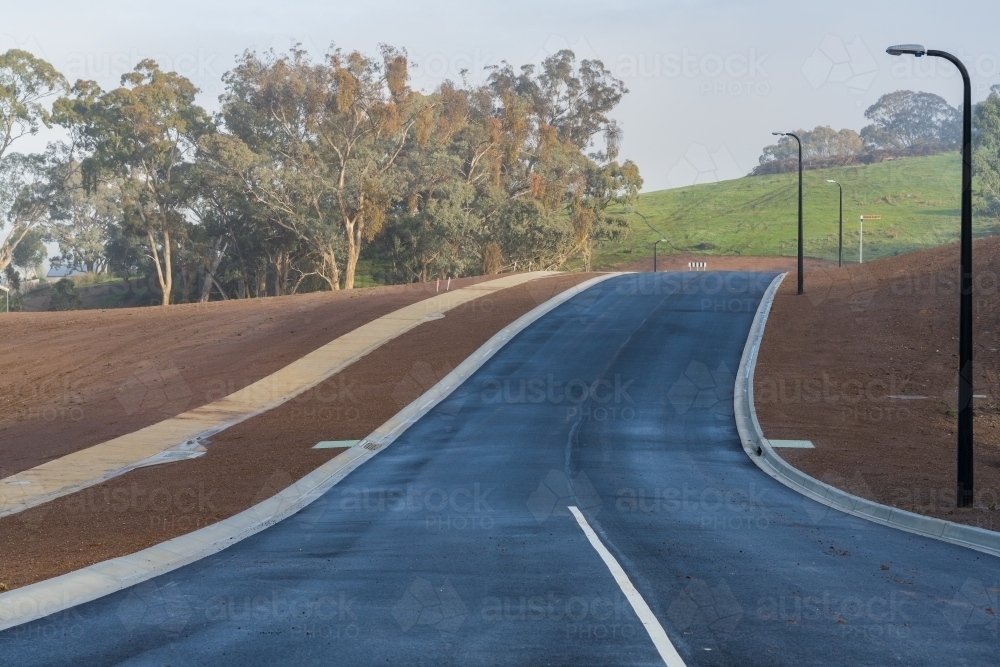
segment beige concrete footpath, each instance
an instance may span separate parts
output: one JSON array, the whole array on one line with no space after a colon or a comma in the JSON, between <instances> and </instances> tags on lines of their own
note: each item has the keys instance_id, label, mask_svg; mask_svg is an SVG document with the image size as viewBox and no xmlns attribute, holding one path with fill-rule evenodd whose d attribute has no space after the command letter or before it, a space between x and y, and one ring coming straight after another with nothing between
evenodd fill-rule
<instances>
[{"instance_id":1,"label":"beige concrete footpath","mask_svg":"<svg viewBox=\"0 0 1000 667\"><path fill-rule=\"evenodd\" d=\"M415 303L376 319L336 339L270 375L221 399L136 431L70 454L0 480L0 517L16 513L88 487L137 467L187 458L204 452L200 441L235 424L280 405L318 384L376 348L421 324L461 305L504 289L557 274L549 270L517 274L442 293Z\"/></svg>"},{"instance_id":2,"label":"beige concrete footpath","mask_svg":"<svg viewBox=\"0 0 1000 667\"><path fill-rule=\"evenodd\" d=\"M291 516L320 497L365 462L384 451L412 425L445 399L513 338L531 324L575 296L600 283L621 274L609 273L591 279L557 294L501 330L436 384L365 438L360 445L348 449L272 497L227 519L129 555L116 558L0 594L0 631L40 619L151 579L218 552Z\"/></svg>"}]
</instances>

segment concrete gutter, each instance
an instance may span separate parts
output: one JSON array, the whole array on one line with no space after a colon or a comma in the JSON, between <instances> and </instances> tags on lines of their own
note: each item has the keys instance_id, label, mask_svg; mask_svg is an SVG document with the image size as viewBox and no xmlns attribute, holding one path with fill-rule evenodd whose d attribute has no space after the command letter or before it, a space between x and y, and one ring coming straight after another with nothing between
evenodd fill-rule
<instances>
[{"instance_id":1,"label":"concrete gutter","mask_svg":"<svg viewBox=\"0 0 1000 667\"><path fill-rule=\"evenodd\" d=\"M890 527L966 547L995 556L1000 556L1000 533L910 512L871 501L851 494L820 481L793 467L776 454L768 439L764 437L755 412L753 396L753 379L757 355L767 319L777 288L787 273L783 273L775 278L760 302L744 351L736 380L734 395L734 409L739 434L746 453L763 471L789 488L831 508Z\"/></svg>"},{"instance_id":2,"label":"concrete gutter","mask_svg":"<svg viewBox=\"0 0 1000 667\"><path fill-rule=\"evenodd\" d=\"M358 445L347 450L274 496L230 518L132 554L106 561L50 579L0 594L0 631L45 617L118 591L171 571L218 552L294 514L321 496L355 469L386 448L408 428L448 396L517 334L541 317L593 285L621 274L613 273L593 278L555 296L502 329L434 386L369 435Z\"/></svg>"}]
</instances>

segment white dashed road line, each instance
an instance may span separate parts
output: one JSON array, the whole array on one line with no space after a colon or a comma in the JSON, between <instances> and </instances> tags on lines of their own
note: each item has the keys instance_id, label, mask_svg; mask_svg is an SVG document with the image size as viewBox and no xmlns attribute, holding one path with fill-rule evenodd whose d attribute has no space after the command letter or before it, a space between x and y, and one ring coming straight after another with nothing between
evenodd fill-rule
<instances>
[{"instance_id":1,"label":"white dashed road line","mask_svg":"<svg viewBox=\"0 0 1000 667\"><path fill-rule=\"evenodd\" d=\"M572 513L591 544L601 557L618 584L649 635L653 643L667 667L686 667L684 662L670 641L661 625L640 594L635 588L618 562L602 543L581 512L576 506L569 506L568 510Z\"/></svg>"}]
</instances>

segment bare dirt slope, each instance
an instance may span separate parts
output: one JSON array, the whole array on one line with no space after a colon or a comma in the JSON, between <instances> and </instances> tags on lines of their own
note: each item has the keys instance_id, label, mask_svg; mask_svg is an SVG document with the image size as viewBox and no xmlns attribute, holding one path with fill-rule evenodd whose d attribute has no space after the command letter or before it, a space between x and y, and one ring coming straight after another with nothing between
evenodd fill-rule
<instances>
[{"instance_id":1,"label":"bare dirt slope","mask_svg":"<svg viewBox=\"0 0 1000 667\"><path fill-rule=\"evenodd\" d=\"M767 438L813 440L816 450L778 450L786 460L813 476L867 498L912 511L1000 531L1000 513L994 509L1000 499L1000 285L1000 237L977 240L974 247L975 350L975 404L976 508L956 510L956 419L958 362L959 250L953 245L840 269L806 271L804 296L795 295L795 272L788 274L775 300L761 347L754 388L757 413Z\"/></svg>"},{"instance_id":2,"label":"bare dirt slope","mask_svg":"<svg viewBox=\"0 0 1000 667\"><path fill-rule=\"evenodd\" d=\"M331 378L281 406L236 425L214 436L207 444L207 453L200 458L131 471L104 483L0 520L0 582L14 588L136 551L229 517L275 494L343 450L311 448L320 440L362 439L429 388L506 325L558 293L595 275L574 273L531 282L465 303L437 320L430 321L381 346Z\"/></svg>"},{"instance_id":3,"label":"bare dirt slope","mask_svg":"<svg viewBox=\"0 0 1000 667\"><path fill-rule=\"evenodd\" d=\"M271 298L158 307L42 313L0 314L0 478L143 427L220 398L266 376L307 353L373 319L435 294L435 282ZM491 278L479 277L452 281L452 289Z\"/></svg>"}]
</instances>

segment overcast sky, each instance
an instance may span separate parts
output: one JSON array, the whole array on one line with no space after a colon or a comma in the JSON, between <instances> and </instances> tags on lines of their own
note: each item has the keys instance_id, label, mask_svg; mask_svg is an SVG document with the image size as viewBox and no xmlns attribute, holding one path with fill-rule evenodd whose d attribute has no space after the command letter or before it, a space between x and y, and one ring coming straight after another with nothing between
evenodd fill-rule
<instances>
[{"instance_id":1,"label":"overcast sky","mask_svg":"<svg viewBox=\"0 0 1000 667\"><path fill-rule=\"evenodd\" d=\"M991 85L1000 84L1000 4L993 2L853 1L830 2L778 1L569 1L333 0L124 2L117 0L51 0L31 3L4 3L0 33L0 51L17 46L49 60L70 79L93 78L106 88L116 86L122 73L147 56L193 80L202 90L201 104L216 110L222 75L244 49L285 49L295 40L318 57L330 44L374 53L382 42L405 48L416 65L413 85L427 90L467 68L473 81L482 77L482 68L505 60L518 67L568 46L581 58L599 58L631 90L615 114L624 127L623 156L637 161L649 190L737 177L753 168L772 131L828 125L861 130L864 110L886 92L902 89L933 91L957 106L961 98L961 81L950 64L939 59L892 58L883 52L889 43L916 42L960 55L972 74L974 102L987 96Z\"/></svg>"}]
</instances>

